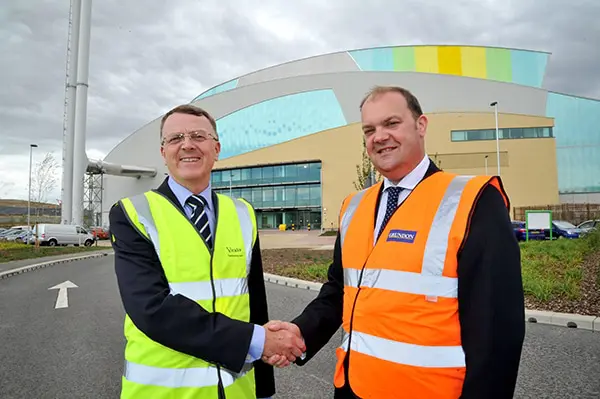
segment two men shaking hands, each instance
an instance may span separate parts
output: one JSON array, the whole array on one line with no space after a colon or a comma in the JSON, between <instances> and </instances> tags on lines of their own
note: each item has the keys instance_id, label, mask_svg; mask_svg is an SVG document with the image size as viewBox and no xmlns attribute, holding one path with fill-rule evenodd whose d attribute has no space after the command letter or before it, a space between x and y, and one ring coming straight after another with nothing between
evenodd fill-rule
<instances>
[{"instance_id":1,"label":"two men shaking hands","mask_svg":"<svg viewBox=\"0 0 600 399\"><path fill-rule=\"evenodd\" d=\"M292 323L275 320L264 325L266 336L262 359L266 363L278 367L287 367L298 358L302 358L306 350L305 342L298 326Z\"/></svg>"}]
</instances>

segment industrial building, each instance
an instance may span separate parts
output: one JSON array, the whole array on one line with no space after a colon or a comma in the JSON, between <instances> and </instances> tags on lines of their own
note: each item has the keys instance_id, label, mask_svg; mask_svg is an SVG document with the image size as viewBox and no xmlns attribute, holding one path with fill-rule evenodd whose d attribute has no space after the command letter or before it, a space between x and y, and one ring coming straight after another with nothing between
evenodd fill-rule
<instances>
[{"instance_id":1,"label":"industrial building","mask_svg":"<svg viewBox=\"0 0 600 399\"><path fill-rule=\"evenodd\" d=\"M344 51L293 61L247 74L216 86L194 98L191 103L209 111L216 118L222 151L212 176L212 187L221 193L247 199L256 208L259 228L277 228L280 223L294 224L300 228L337 228L339 208L344 197L353 191L363 150L359 105L364 95L375 85L398 85L413 91L430 120L426 142L428 155L444 170L461 174L496 174L498 154L501 175L513 206L538 206L563 202L600 202L600 101L548 91L544 84L547 66L551 61L551 53L503 48L446 45L386 47ZM160 115L125 139L92 169L102 174L102 220L107 224L109 207L119 199L157 187L165 177L167 171L159 151ZM499 151L496 150L496 110L498 114Z\"/></svg>"}]
</instances>

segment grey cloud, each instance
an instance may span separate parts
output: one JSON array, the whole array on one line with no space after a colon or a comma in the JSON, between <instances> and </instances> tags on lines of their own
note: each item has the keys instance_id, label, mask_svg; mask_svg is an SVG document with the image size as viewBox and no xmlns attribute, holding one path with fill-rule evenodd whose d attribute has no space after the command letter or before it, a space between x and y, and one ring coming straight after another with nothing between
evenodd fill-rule
<instances>
[{"instance_id":1,"label":"grey cloud","mask_svg":"<svg viewBox=\"0 0 600 399\"><path fill-rule=\"evenodd\" d=\"M449 2L426 0L384 1L344 0L288 2L269 0L258 2L202 0L158 0L143 2L93 1L87 132L87 149L94 154L107 153L122 139L177 104L187 102L208 88L252 71L296 59L334 51L386 45L433 44L473 44L538 49L552 52L546 82L548 89L579 95L600 98L600 81L597 77L597 66L600 61L600 25L596 22L600 12L600 3L596 0L580 0L568 4L561 0L506 2L498 0L460 0ZM39 142L41 151L61 152L63 125L67 34L69 2L56 0L22 0L3 7L0 13L0 118L1 154L21 154L26 160L29 142ZM7 173L6 167L1 167L0 175Z\"/></svg>"}]
</instances>

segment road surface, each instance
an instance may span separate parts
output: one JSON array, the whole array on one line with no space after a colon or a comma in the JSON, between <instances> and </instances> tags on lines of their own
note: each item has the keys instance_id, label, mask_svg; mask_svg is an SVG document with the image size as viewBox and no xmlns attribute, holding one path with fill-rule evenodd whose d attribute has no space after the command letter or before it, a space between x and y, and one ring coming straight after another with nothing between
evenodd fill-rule
<instances>
[{"instance_id":1,"label":"road surface","mask_svg":"<svg viewBox=\"0 0 600 399\"><path fill-rule=\"evenodd\" d=\"M120 302L112 265L113 256L63 264L0 280L0 399L89 398L99 399L118 398L124 341L122 332L123 310ZM516 398L600 398L600 333L551 326L528 324ZM332 398L333 349L340 343L337 334L324 349L306 366L276 370L278 399L297 398ZM288 320L297 315L316 294L316 292L267 284L271 318ZM55 309L60 290L49 288L69 280L78 287L68 289L68 307Z\"/></svg>"}]
</instances>

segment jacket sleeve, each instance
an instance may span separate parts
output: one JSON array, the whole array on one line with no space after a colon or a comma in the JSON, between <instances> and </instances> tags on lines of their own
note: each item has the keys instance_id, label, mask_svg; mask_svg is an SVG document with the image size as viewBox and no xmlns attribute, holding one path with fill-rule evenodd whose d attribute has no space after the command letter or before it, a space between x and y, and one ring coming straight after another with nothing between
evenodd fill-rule
<instances>
[{"instance_id":1,"label":"jacket sleeve","mask_svg":"<svg viewBox=\"0 0 600 399\"><path fill-rule=\"evenodd\" d=\"M253 248L251 264L248 280L248 287L250 299L250 322L261 326L265 324L269 321L267 298L264 280L262 260L258 235L255 244ZM256 387L256 394L257 398L264 398L273 396L275 393L275 388L274 371L273 367L265 363L260 359L254 362Z\"/></svg>"},{"instance_id":2,"label":"jacket sleeve","mask_svg":"<svg viewBox=\"0 0 600 399\"><path fill-rule=\"evenodd\" d=\"M236 372L241 371L245 361L253 332L253 324L232 319L218 312L210 312L204 309L195 302L179 294L171 295L168 283L158 257L152 244L131 225L119 203L111 208L109 215L112 244L114 251L115 270L118 286L125 311L135 325L139 329L151 339L174 350L194 356Z\"/></svg>"},{"instance_id":3,"label":"jacket sleeve","mask_svg":"<svg viewBox=\"0 0 600 399\"><path fill-rule=\"evenodd\" d=\"M459 287L458 291L459 313L463 348L466 356L466 374L461 399L487 398L512 398L516 383L525 331L524 298L521 273L520 248L513 231L509 215L501 195L495 187L489 185L483 191L473 213L470 229L459 257L458 272Z\"/></svg>"},{"instance_id":4,"label":"jacket sleeve","mask_svg":"<svg viewBox=\"0 0 600 399\"><path fill-rule=\"evenodd\" d=\"M295 363L301 366L310 360L322 347L326 345L342 324L344 287L341 254L340 234L338 233L334 248L333 263L329 266L328 275L328 281L324 283L318 295L292 323L298 325L304 339L306 346L306 355L304 359L298 358Z\"/></svg>"}]
</instances>

